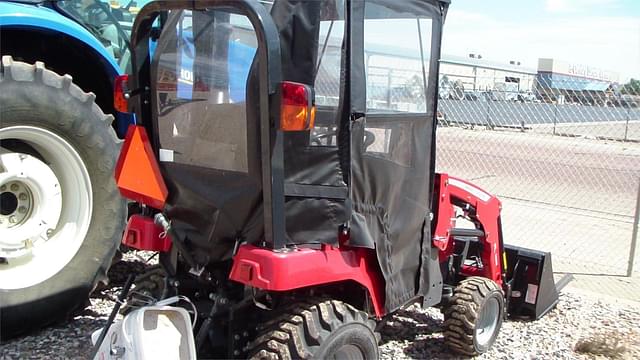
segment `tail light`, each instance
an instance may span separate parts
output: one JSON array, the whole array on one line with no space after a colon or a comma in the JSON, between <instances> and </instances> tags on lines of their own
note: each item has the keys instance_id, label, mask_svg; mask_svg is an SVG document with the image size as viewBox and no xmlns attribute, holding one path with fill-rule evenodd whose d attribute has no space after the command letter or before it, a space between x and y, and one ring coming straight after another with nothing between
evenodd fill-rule
<instances>
[{"instance_id":1,"label":"tail light","mask_svg":"<svg viewBox=\"0 0 640 360\"><path fill-rule=\"evenodd\" d=\"M281 87L281 111L280 128L284 131L301 131L308 130L313 127L315 119L315 110L313 88L307 85L293 82L282 82Z\"/></svg>"},{"instance_id":2,"label":"tail light","mask_svg":"<svg viewBox=\"0 0 640 360\"><path fill-rule=\"evenodd\" d=\"M162 209L167 199L168 191L160 172L159 167L150 144L147 134L144 128L140 126L131 125L128 131L116 165L115 177L117 186L123 196L158 209Z\"/></svg>"},{"instance_id":3,"label":"tail light","mask_svg":"<svg viewBox=\"0 0 640 360\"><path fill-rule=\"evenodd\" d=\"M114 107L116 111L121 112L128 112L128 102L129 96L128 81L128 75L124 74L116 77L114 84Z\"/></svg>"}]
</instances>

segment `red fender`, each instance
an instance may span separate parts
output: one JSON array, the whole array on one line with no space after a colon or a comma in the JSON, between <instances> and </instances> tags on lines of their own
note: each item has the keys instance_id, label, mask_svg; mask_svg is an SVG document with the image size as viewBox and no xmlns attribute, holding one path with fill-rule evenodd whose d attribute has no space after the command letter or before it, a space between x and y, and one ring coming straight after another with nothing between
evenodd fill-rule
<instances>
[{"instance_id":1,"label":"red fender","mask_svg":"<svg viewBox=\"0 0 640 360\"><path fill-rule=\"evenodd\" d=\"M323 244L320 250L305 248L292 249L285 252L279 252L246 244L240 246L237 253L233 259L233 264L229 279L257 288L270 291L286 291L350 280L355 281L367 289L372 301L376 317L381 318L384 314L384 282L378 266L375 250L361 248L335 247Z\"/></svg>"},{"instance_id":2,"label":"red fender","mask_svg":"<svg viewBox=\"0 0 640 360\"><path fill-rule=\"evenodd\" d=\"M172 243L170 236L160 226L155 224L152 218L141 216L143 215L135 214L129 218L121 243L123 244L136 249L150 251L168 252L171 249Z\"/></svg>"}]
</instances>

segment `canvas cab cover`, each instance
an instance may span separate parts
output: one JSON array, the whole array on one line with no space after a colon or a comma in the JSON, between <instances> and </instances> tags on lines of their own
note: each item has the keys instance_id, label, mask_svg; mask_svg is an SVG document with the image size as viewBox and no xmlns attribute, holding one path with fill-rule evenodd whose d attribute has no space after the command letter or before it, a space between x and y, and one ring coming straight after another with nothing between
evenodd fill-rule
<instances>
[{"instance_id":1,"label":"canvas cab cover","mask_svg":"<svg viewBox=\"0 0 640 360\"><path fill-rule=\"evenodd\" d=\"M433 187L436 90L441 31L446 6L438 0L305 1L279 0L272 2L207 0L189 2L159 1L139 15L133 34L134 57L133 87L144 90L133 96L135 110L150 136L169 192L165 212L193 249L196 260L204 263L229 260L238 243L266 244L276 249L324 244L375 249L386 284L386 308L392 310L420 294L428 304L439 302L442 287L436 249L431 246L431 196ZM306 86L314 120L309 129L285 132L282 127L284 82Z\"/></svg>"}]
</instances>

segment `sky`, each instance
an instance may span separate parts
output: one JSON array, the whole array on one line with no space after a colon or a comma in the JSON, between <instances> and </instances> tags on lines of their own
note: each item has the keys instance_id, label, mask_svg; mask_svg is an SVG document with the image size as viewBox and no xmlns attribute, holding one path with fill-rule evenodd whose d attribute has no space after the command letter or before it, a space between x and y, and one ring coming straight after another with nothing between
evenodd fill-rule
<instances>
[{"instance_id":1,"label":"sky","mask_svg":"<svg viewBox=\"0 0 640 360\"><path fill-rule=\"evenodd\" d=\"M538 58L551 58L621 73L620 82L626 82L631 78L640 79L640 0L453 0L445 24L443 36L443 54L465 56L471 53L481 54L484 59L508 63L512 60L521 62L521 66L536 69Z\"/></svg>"}]
</instances>

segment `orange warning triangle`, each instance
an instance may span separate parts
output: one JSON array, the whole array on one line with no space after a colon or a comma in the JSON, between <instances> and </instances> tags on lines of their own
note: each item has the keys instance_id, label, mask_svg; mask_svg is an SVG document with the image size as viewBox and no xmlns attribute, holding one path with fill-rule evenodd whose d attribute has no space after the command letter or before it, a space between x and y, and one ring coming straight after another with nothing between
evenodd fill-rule
<instances>
[{"instance_id":1,"label":"orange warning triangle","mask_svg":"<svg viewBox=\"0 0 640 360\"><path fill-rule=\"evenodd\" d=\"M159 167L150 144L145 128L141 126L130 125L116 165L115 177L117 185L122 195L128 198L158 209L163 209L168 193L166 186L160 172Z\"/></svg>"}]
</instances>

